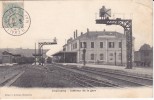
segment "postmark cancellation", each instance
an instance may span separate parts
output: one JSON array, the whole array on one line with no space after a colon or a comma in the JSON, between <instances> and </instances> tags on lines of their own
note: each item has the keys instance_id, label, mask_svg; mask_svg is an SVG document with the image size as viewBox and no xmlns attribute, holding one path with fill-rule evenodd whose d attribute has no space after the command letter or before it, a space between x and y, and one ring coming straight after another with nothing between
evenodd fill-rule
<instances>
[{"instance_id":1,"label":"postmark cancellation","mask_svg":"<svg viewBox=\"0 0 154 100\"><path fill-rule=\"evenodd\" d=\"M3 3L3 12L2 25L5 31L9 34L14 36L18 36L22 35L27 32L30 26L31 22L30 15L29 17L28 11L27 13L24 9L23 3Z\"/></svg>"}]
</instances>

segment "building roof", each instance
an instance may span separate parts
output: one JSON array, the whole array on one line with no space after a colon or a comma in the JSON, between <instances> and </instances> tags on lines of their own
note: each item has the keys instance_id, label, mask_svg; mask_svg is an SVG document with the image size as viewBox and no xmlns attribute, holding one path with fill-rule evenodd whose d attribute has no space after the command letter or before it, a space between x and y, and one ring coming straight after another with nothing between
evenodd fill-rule
<instances>
[{"instance_id":1,"label":"building roof","mask_svg":"<svg viewBox=\"0 0 154 100\"><path fill-rule=\"evenodd\" d=\"M22 56L19 54L13 54L7 51L2 52L3 55L9 55L18 57L16 56Z\"/></svg>"},{"instance_id":2,"label":"building roof","mask_svg":"<svg viewBox=\"0 0 154 100\"><path fill-rule=\"evenodd\" d=\"M114 31L88 31L90 32L86 32L85 35L92 37L105 36L114 36L118 38L122 38L126 36L125 35L121 33Z\"/></svg>"},{"instance_id":3,"label":"building roof","mask_svg":"<svg viewBox=\"0 0 154 100\"><path fill-rule=\"evenodd\" d=\"M13 55L13 54L7 51L2 52L3 55Z\"/></svg>"},{"instance_id":4,"label":"building roof","mask_svg":"<svg viewBox=\"0 0 154 100\"><path fill-rule=\"evenodd\" d=\"M51 56L58 56L66 54L77 54L77 52L69 51L60 51L56 53Z\"/></svg>"},{"instance_id":5,"label":"building roof","mask_svg":"<svg viewBox=\"0 0 154 100\"><path fill-rule=\"evenodd\" d=\"M105 38L125 38L126 36L127 35L114 31L107 31L103 30L105 31L89 31L79 36L74 39L71 38L67 40L69 40L69 43L72 42L78 39L86 38L91 39ZM64 45L64 46L68 44L68 43Z\"/></svg>"},{"instance_id":6,"label":"building roof","mask_svg":"<svg viewBox=\"0 0 154 100\"><path fill-rule=\"evenodd\" d=\"M141 46L139 50L139 51L148 50L152 50L152 49L149 44L145 44Z\"/></svg>"}]
</instances>

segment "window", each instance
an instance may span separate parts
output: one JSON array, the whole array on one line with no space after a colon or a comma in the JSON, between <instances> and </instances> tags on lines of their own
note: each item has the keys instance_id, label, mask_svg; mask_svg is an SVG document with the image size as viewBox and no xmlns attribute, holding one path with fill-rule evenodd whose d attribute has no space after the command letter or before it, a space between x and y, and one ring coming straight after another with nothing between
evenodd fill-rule
<instances>
[{"instance_id":1,"label":"window","mask_svg":"<svg viewBox=\"0 0 154 100\"><path fill-rule=\"evenodd\" d=\"M80 48L82 48L82 42L80 42Z\"/></svg>"},{"instance_id":2,"label":"window","mask_svg":"<svg viewBox=\"0 0 154 100\"><path fill-rule=\"evenodd\" d=\"M108 54L111 56L113 56L113 53Z\"/></svg>"},{"instance_id":3,"label":"window","mask_svg":"<svg viewBox=\"0 0 154 100\"><path fill-rule=\"evenodd\" d=\"M77 47L77 43L75 43L75 50Z\"/></svg>"},{"instance_id":4,"label":"window","mask_svg":"<svg viewBox=\"0 0 154 100\"><path fill-rule=\"evenodd\" d=\"M110 58L110 60L113 60L113 58Z\"/></svg>"},{"instance_id":5,"label":"window","mask_svg":"<svg viewBox=\"0 0 154 100\"><path fill-rule=\"evenodd\" d=\"M63 48L63 51L66 51L66 48Z\"/></svg>"},{"instance_id":6,"label":"window","mask_svg":"<svg viewBox=\"0 0 154 100\"><path fill-rule=\"evenodd\" d=\"M84 48L87 48L87 43L85 42L83 42Z\"/></svg>"},{"instance_id":7,"label":"window","mask_svg":"<svg viewBox=\"0 0 154 100\"><path fill-rule=\"evenodd\" d=\"M74 48L74 43L72 46L73 50Z\"/></svg>"},{"instance_id":8,"label":"window","mask_svg":"<svg viewBox=\"0 0 154 100\"><path fill-rule=\"evenodd\" d=\"M121 53L119 53L118 58L120 61L121 59Z\"/></svg>"},{"instance_id":9,"label":"window","mask_svg":"<svg viewBox=\"0 0 154 100\"><path fill-rule=\"evenodd\" d=\"M103 48L103 42L100 42L100 48Z\"/></svg>"},{"instance_id":10,"label":"window","mask_svg":"<svg viewBox=\"0 0 154 100\"><path fill-rule=\"evenodd\" d=\"M119 42L119 48L122 48L122 42Z\"/></svg>"},{"instance_id":11,"label":"window","mask_svg":"<svg viewBox=\"0 0 154 100\"><path fill-rule=\"evenodd\" d=\"M91 42L91 48L94 48L94 42Z\"/></svg>"},{"instance_id":12,"label":"window","mask_svg":"<svg viewBox=\"0 0 154 100\"><path fill-rule=\"evenodd\" d=\"M84 54L82 54L82 60L84 60Z\"/></svg>"},{"instance_id":13,"label":"window","mask_svg":"<svg viewBox=\"0 0 154 100\"><path fill-rule=\"evenodd\" d=\"M94 54L91 54L91 60L94 60Z\"/></svg>"},{"instance_id":14,"label":"window","mask_svg":"<svg viewBox=\"0 0 154 100\"><path fill-rule=\"evenodd\" d=\"M73 45L73 49L76 49L77 47L77 43L74 43Z\"/></svg>"},{"instance_id":15,"label":"window","mask_svg":"<svg viewBox=\"0 0 154 100\"><path fill-rule=\"evenodd\" d=\"M114 42L109 42L109 48L114 48Z\"/></svg>"},{"instance_id":16,"label":"window","mask_svg":"<svg viewBox=\"0 0 154 100\"><path fill-rule=\"evenodd\" d=\"M87 48L87 43L85 42L80 42L80 48Z\"/></svg>"},{"instance_id":17,"label":"window","mask_svg":"<svg viewBox=\"0 0 154 100\"><path fill-rule=\"evenodd\" d=\"M73 49L75 49L75 44L73 44Z\"/></svg>"},{"instance_id":18,"label":"window","mask_svg":"<svg viewBox=\"0 0 154 100\"><path fill-rule=\"evenodd\" d=\"M100 60L104 60L104 55L102 54L100 54Z\"/></svg>"}]
</instances>

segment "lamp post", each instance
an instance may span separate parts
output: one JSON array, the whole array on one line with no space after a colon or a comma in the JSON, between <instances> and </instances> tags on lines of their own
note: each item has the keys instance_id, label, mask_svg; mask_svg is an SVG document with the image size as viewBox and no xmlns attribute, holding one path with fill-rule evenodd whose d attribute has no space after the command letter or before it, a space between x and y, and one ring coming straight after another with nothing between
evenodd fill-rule
<instances>
[{"instance_id":1,"label":"lamp post","mask_svg":"<svg viewBox=\"0 0 154 100\"><path fill-rule=\"evenodd\" d=\"M85 67L86 63L86 48L85 50L86 46L86 43L84 41L84 45L83 54L83 64Z\"/></svg>"},{"instance_id":2,"label":"lamp post","mask_svg":"<svg viewBox=\"0 0 154 100\"><path fill-rule=\"evenodd\" d=\"M83 52L83 64L85 67L86 62L85 58L86 54L86 49L84 47Z\"/></svg>"},{"instance_id":3,"label":"lamp post","mask_svg":"<svg viewBox=\"0 0 154 100\"><path fill-rule=\"evenodd\" d=\"M115 67L116 65L116 52L114 53L115 57Z\"/></svg>"}]
</instances>

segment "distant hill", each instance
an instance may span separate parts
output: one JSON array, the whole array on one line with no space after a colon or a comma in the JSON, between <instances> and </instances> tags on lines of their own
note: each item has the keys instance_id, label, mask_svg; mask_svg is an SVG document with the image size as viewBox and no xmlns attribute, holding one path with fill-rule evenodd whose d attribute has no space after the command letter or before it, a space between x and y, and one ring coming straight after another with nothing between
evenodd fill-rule
<instances>
[{"instance_id":1,"label":"distant hill","mask_svg":"<svg viewBox=\"0 0 154 100\"><path fill-rule=\"evenodd\" d=\"M29 49L15 48L16 49L12 48L2 48L4 49L0 49L0 59L2 56L2 52L7 51L13 54L20 54L27 57L32 57L35 52L35 50L33 49ZM43 50L44 54L44 57L46 57L46 52L49 50ZM38 50L37 51L38 53Z\"/></svg>"}]
</instances>

